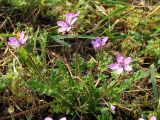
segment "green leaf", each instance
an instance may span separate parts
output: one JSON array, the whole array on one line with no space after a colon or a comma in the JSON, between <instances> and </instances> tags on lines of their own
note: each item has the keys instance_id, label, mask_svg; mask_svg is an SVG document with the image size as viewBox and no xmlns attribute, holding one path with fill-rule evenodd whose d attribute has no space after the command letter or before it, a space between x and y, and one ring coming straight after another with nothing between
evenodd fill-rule
<instances>
[{"instance_id":1,"label":"green leaf","mask_svg":"<svg viewBox=\"0 0 160 120\"><path fill-rule=\"evenodd\" d=\"M13 34L5 33L0 33L0 37L6 37L13 36Z\"/></svg>"},{"instance_id":2,"label":"green leaf","mask_svg":"<svg viewBox=\"0 0 160 120\"><path fill-rule=\"evenodd\" d=\"M57 35L53 35L55 36L50 36L52 39L53 40L58 43L65 46L70 47L70 44L66 42L63 41L61 36Z\"/></svg>"},{"instance_id":3,"label":"green leaf","mask_svg":"<svg viewBox=\"0 0 160 120\"><path fill-rule=\"evenodd\" d=\"M36 91L41 94L45 94L51 96L54 94L53 90L47 85L42 82L43 81L33 80L29 80L27 83L30 88L35 91Z\"/></svg>"},{"instance_id":4,"label":"green leaf","mask_svg":"<svg viewBox=\"0 0 160 120\"><path fill-rule=\"evenodd\" d=\"M18 56L19 54L20 61L25 62L27 60L28 56L28 54L26 50L25 50L22 46L18 52Z\"/></svg>"},{"instance_id":5,"label":"green leaf","mask_svg":"<svg viewBox=\"0 0 160 120\"><path fill-rule=\"evenodd\" d=\"M123 91L127 89L130 89L133 83L137 81L141 80L141 78L146 78L144 77L148 76L149 73L145 71L141 70L140 70L136 72L135 72L133 76L131 78L125 79L123 83L117 88L116 87L117 91L116 89L117 93L121 93Z\"/></svg>"},{"instance_id":6,"label":"green leaf","mask_svg":"<svg viewBox=\"0 0 160 120\"><path fill-rule=\"evenodd\" d=\"M108 5L109 4L113 6L114 5L118 4L125 5L130 5L127 3L123 1L125 0L115 0L117 1L109 0L101 0L101 2L103 2L107 4Z\"/></svg>"},{"instance_id":7,"label":"green leaf","mask_svg":"<svg viewBox=\"0 0 160 120\"><path fill-rule=\"evenodd\" d=\"M123 11L128 8L128 6L125 6L121 7L115 10L108 14L109 15L105 17L98 23L100 24L104 21L111 17L112 17Z\"/></svg>"},{"instance_id":8,"label":"green leaf","mask_svg":"<svg viewBox=\"0 0 160 120\"><path fill-rule=\"evenodd\" d=\"M3 43L4 42L0 42L0 47L2 47Z\"/></svg>"},{"instance_id":9,"label":"green leaf","mask_svg":"<svg viewBox=\"0 0 160 120\"><path fill-rule=\"evenodd\" d=\"M100 26L100 25L111 17L115 16L116 15L121 12L123 12L126 8L127 10L128 6L124 6L122 7L121 7L115 10L108 14L108 16L104 16L102 20L92 29L89 31L87 32L90 33L92 31L96 31Z\"/></svg>"},{"instance_id":10,"label":"green leaf","mask_svg":"<svg viewBox=\"0 0 160 120\"><path fill-rule=\"evenodd\" d=\"M159 101L157 109L157 120L160 120L160 99L159 97Z\"/></svg>"},{"instance_id":11,"label":"green leaf","mask_svg":"<svg viewBox=\"0 0 160 120\"><path fill-rule=\"evenodd\" d=\"M156 69L155 68L154 64L153 63L150 67L151 78L153 90L154 94L155 100L158 100L159 95L158 94L157 86L155 74Z\"/></svg>"},{"instance_id":12,"label":"green leaf","mask_svg":"<svg viewBox=\"0 0 160 120\"><path fill-rule=\"evenodd\" d=\"M51 38L56 39L62 40L67 39L76 39L74 38L81 39L93 39L97 36L93 35L85 35L81 34L83 35L64 35L66 36L58 35L49 35Z\"/></svg>"}]
</instances>

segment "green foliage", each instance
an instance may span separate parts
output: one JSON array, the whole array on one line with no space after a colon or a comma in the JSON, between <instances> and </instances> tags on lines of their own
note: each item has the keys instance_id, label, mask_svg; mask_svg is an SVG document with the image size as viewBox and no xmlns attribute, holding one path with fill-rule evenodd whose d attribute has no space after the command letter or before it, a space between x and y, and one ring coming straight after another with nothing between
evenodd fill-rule
<instances>
[{"instance_id":1,"label":"green foliage","mask_svg":"<svg viewBox=\"0 0 160 120\"><path fill-rule=\"evenodd\" d=\"M154 39L156 40L151 39L153 40L148 41L148 45L146 46L145 53L147 55L154 56L157 60L159 58L160 54L160 39Z\"/></svg>"},{"instance_id":2,"label":"green foliage","mask_svg":"<svg viewBox=\"0 0 160 120\"><path fill-rule=\"evenodd\" d=\"M38 80L29 80L27 83L29 87L35 91L36 91L41 94L45 94L49 96L54 97L55 100L54 100L51 111L55 113L59 113L60 112L68 114L83 113L90 113L90 111L92 111L91 113L96 113L96 108L100 101L96 98L99 98L98 92L95 87L94 82L94 80L92 74L90 73L87 74L82 77L75 77L70 75L66 67L61 60L56 60L56 63L57 67L51 70L51 74L48 80L47 81L48 84L45 84ZM82 59L79 54L79 70L81 73L85 70L83 69L82 69L85 65L83 59ZM75 59L73 59L73 71L74 69L75 63Z\"/></svg>"},{"instance_id":3,"label":"green foliage","mask_svg":"<svg viewBox=\"0 0 160 120\"><path fill-rule=\"evenodd\" d=\"M149 72L141 70L135 72L134 71L133 76L127 75L127 78L124 79L123 83L120 84L119 87L118 86L116 90L118 94L119 93L120 93L124 91L125 90L130 90L133 84L134 83L139 81L143 78L147 77L149 74Z\"/></svg>"},{"instance_id":4,"label":"green foliage","mask_svg":"<svg viewBox=\"0 0 160 120\"><path fill-rule=\"evenodd\" d=\"M18 52L18 54L20 62L24 63L22 64L26 63L26 61L28 58L28 54L26 50L22 47Z\"/></svg>"},{"instance_id":5,"label":"green foliage","mask_svg":"<svg viewBox=\"0 0 160 120\"><path fill-rule=\"evenodd\" d=\"M110 63L112 63L112 58L108 53L104 51L104 52L97 54L97 56L96 56L99 61L99 63L98 67L101 72L105 71L107 69L107 65Z\"/></svg>"},{"instance_id":6,"label":"green foliage","mask_svg":"<svg viewBox=\"0 0 160 120\"><path fill-rule=\"evenodd\" d=\"M97 120L113 120L111 113L110 115L110 110L107 108L102 108L101 111L101 115L98 115Z\"/></svg>"},{"instance_id":7,"label":"green foliage","mask_svg":"<svg viewBox=\"0 0 160 120\"><path fill-rule=\"evenodd\" d=\"M75 73L76 75L76 69L79 69L77 71L78 73L77 74L82 74L80 73L85 72L86 64L84 61L85 60L81 57L80 57L79 53L78 55L75 54L77 53L73 54L72 63L72 67L74 72L75 71L74 75ZM76 68L77 67L79 68Z\"/></svg>"},{"instance_id":8,"label":"green foliage","mask_svg":"<svg viewBox=\"0 0 160 120\"><path fill-rule=\"evenodd\" d=\"M47 78L47 82L45 83L44 83L38 79L36 80L32 80L32 79L27 82L28 86L33 90L41 94L45 94L46 95L54 98L54 100L52 106L51 112L56 113L62 113L74 115L85 114L91 114L95 115L99 112L101 111L101 115L98 116L97 119L105 119L112 120L112 119L109 108L101 108L101 106L99 106L101 102L101 98L106 98L111 102L119 102L120 97L119 94L120 94L126 90L130 90L131 89L134 82L138 82L141 78L148 76L148 72L144 72L143 70L136 71L132 76L127 73L120 77L116 75L115 76L113 71L114 80L111 82L105 80L109 77L103 74L103 72L107 69L106 64L110 64L111 62L111 58L107 52L102 52L98 54L97 55L97 60L93 58L90 59L87 64L85 62L83 58L78 54L79 76L75 76L74 70L75 72L77 62L76 61L76 54L73 55L73 58L71 62L72 69L67 67L64 62L58 59L55 61L56 67L52 69L50 69L50 77ZM99 60L98 68L101 72L94 74L91 73L91 69L86 71L86 68L92 69L92 68L96 67L97 62ZM98 89L95 83L94 78L95 76L99 79L95 81L100 81ZM123 83L120 83L121 79L123 79ZM87 73L86 75L84 71L88 72Z\"/></svg>"},{"instance_id":9,"label":"green foliage","mask_svg":"<svg viewBox=\"0 0 160 120\"><path fill-rule=\"evenodd\" d=\"M52 89L47 85L45 85L42 81L34 80L29 80L27 83L31 89L34 89L32 90L36 91L41 94L45 94L49 96L52 96L54 94L53 89Z\"/></svg>"},{"instance_id":10,"label":"green foliage","mask_svg":"<svg viewBox=\"0 0 160 120\"><path fill-rule=\"evenodd\" d=\"M8 75L5 76L1 75L0 76L0 92L4 91L6 87L10 84L13 76L8 74Z\"/></svg>"},{"instance_id":11,"label":"green foliage","mask_svg":"<svg viewBox=\"0 0 160 120\"><path fill-rule=\"evenodd\" d=\"M8 3L15 7L20 8L28 7L29 8L30 7L37 6L41 5L39 6L44 6L44 5L48 6L62 2L64 0L53 0L55 1L51 0L7 0ZM3 0L2 1L3 3Z\"/></svg>"},{"instance_id":12,"label":"green foliage","mask_svg":"<svg viewBox=\"0 0 160 120\"><path fill-rule=\"evenodd\" d=\"M155 74L155 70L156 72L155 67L153 63L150 68L151 76L152 85L154 94L154 99L157 100L158 100L159 97L158 92L156 79Z\"/></svg>"}]
</instances>

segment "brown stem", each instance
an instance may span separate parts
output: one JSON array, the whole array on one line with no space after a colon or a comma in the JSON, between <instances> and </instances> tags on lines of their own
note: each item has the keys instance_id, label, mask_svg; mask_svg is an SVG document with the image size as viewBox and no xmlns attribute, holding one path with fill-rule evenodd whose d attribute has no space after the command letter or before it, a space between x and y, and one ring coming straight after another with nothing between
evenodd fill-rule
<instances>
[{"instance_id":1,"label":"brown stem","mask_svg":"<svg viewBox=\"0 0 160 120\"><path fill-rule=\"evenodd\" d=\"M34 108L32 108L32 109L21 112L10 115L5 117L1 117L0 120L8 120L6 119L10 120L12 117L15 118L21 116L30 112L37 111L40 109L45 108L51 105L53 103L51 102L49 103L48 103L44 105Z\"/></svg>"},{"instance_id":2,"label":"brown stem","mask_svg":"<svg viewBox=\"0 0 160 120\"><path fill-rule=\"evenodd\" d=\"M78 40L76 38L76 70L75 75L78 76L79 74L79 66L78 59L79 61L78 56L78 48L79 50L78 44Z\"/></svg>"}]
</instances>

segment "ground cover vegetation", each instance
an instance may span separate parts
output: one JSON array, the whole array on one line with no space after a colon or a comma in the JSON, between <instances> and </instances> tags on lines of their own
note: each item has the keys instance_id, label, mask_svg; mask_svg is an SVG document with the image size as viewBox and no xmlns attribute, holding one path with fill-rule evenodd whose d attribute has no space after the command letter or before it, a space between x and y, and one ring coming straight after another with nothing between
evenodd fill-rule
<instances>
[{"instance_id":1,"label":"ground cover vegetation","mask_svg":"<svg viewBox=\"0 0 160 120\"><path fill-rule=\"evenodd\" d=\"M0 0L0 112L0 120L160 120L160 29L160 2L157 0Z\"/></svg>"}]
</instances>

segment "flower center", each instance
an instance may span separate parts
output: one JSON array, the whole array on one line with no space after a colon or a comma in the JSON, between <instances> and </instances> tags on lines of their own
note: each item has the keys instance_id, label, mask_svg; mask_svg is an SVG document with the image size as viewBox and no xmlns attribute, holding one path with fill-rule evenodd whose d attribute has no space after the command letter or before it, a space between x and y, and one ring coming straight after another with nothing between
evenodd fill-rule
<instances>
[{"instance_id":1,"label":"flower center","mask_svg":"<svg viewBox=\"0 0 160 120\"><path fill-rule=\"evenodd\" d=\"M125 65L124 61L120 61L122 62L119 62L119 67L124 68L125 66Z\"/></svg>"}]
</instances>

